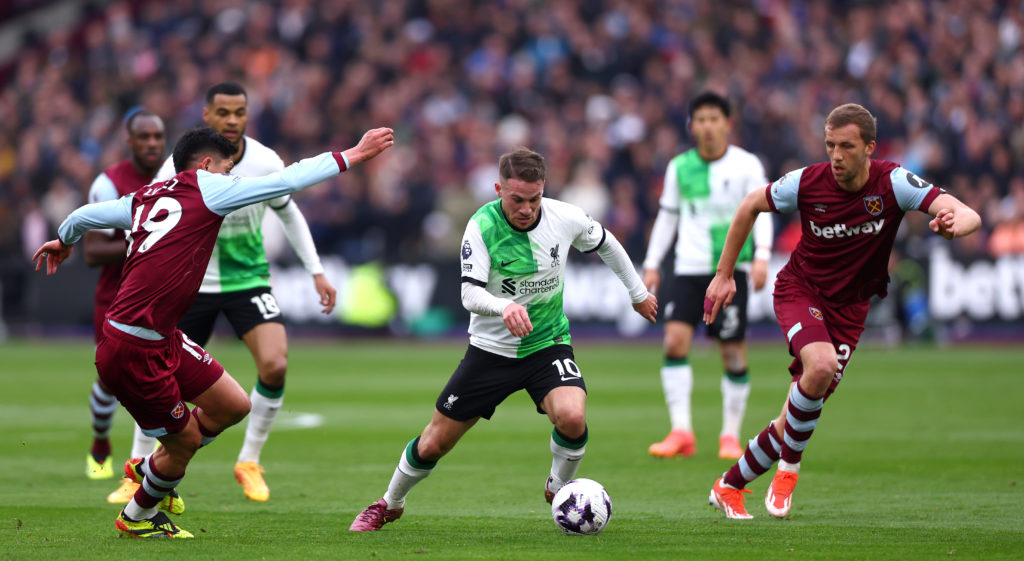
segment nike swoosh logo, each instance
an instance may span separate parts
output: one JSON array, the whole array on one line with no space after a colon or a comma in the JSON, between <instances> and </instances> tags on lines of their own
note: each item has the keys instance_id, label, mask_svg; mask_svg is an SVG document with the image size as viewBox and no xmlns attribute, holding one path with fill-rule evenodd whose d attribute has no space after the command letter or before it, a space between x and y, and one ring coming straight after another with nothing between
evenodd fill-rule
<instances>
[{"instance_id":1,"label":"nike swoosh logo","mask_svg":"<svg viewBox=\"0 0 1024 561\"><path fill-rule=\"evenodd\" d=\"M508 261L502 261L501 264L502 267L507 267L507 266L520 260L520 258L519 258Z\"/></svg>"}]
</instances>

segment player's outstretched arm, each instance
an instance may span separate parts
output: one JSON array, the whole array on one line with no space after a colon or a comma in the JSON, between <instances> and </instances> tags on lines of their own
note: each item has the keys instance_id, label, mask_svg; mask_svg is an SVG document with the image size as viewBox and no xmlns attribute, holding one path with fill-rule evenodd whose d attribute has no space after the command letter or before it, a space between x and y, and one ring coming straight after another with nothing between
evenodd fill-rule
<instances>
[{"instance_id":1,"label":"player's outstretched arm","mask_svg":"<svg viewBox=\"0 0 1024 561\"><path fill-rule=\"evenodd\" d=\"M45 260L47 275L53 275L61 263L71 255L73 246L87 230L112 228L128 230L131 226L131 194L115 200L84 205L71 213L58 228L58 238L45 243L35 253L32 259L35 263L35 270L38 271Z\"/></svg>"},{"instance_id":2,"label":"player's outstretched arm","mask_svg":"<svg viewBox=\"0 0 1024 561\"><path fill-rule=\"evenodd\" d=\"M930 229L935 233L947 239L951 239L968 235L978 230L981 225L981 219L978 213L964 204L955 197L946 193L937 196L929 207L927 212L935 217L929 223Z\"/></svg>"}]
</instances>

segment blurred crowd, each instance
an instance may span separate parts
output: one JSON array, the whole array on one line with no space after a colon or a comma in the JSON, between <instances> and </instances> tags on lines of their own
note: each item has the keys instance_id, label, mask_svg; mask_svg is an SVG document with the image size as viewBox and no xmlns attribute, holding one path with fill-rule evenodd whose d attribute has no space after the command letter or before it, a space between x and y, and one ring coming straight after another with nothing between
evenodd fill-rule
<instances>
[{"instance_id":1,"label":"blurred crowd","mask_svg":"<svg viewBox=\"0 0 1024 561\"><path fill-rule=\"evenodd\" d=\"M894 160L949 190L983 214L985 232L957 242L961 254L994 256L1024 252L1024 3L992 0L900 0L881 2L794 0L373 0L137 0L95 3L71 29L28 37L18 56L0 69L0 255L24 259L81 202L95 174L127 155L121 116L138 103L166 119L169 152L179 134L200 122L206 87L229 78L243 83L249 91L249 135L278 150L287 163L327 149L351 146L366 128L388 124L397 131L397 148L356 173L346 174L297 196L322 254L337 254L352 262L454 259L467 217L493 196L497 156L514 145L525 145L544 153L549 166L547 194L581 205L615 233L636 261L641 261L668 160L691 144L686 129L688 99L705 88L725 93L734 103L734 142L762 157L770 178L825 158L822 121L832 107L851 100L867 106L880 121L877 157ZM908 215L906 239L924 238L926 217ZM786 223L781 216L777 231L785 247Z\"/></svg>"}]
</instances>

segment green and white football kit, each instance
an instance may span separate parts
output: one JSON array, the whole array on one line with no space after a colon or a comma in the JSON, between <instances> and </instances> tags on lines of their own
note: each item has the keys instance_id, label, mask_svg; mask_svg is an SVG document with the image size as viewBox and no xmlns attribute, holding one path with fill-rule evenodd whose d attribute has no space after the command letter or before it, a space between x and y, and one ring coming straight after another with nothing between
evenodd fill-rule
<instances>
[{"instance_id":1,"label":"green and white football kit","mask_svg":"<svg viewBox=\"0 0 1024 561\"><path fill-rule=\"evenodd\" d=\"M702 322L705 292L714 275L729 228L737 208L748 193L765 188L768 183L763 166L757 157L744 149L730 145L720 159L705 161L695 147L673 158L667 166L659 210L652 232L643 268L658 270L675 238L675 260L671 296L665 307L665 321L678 321L695 328ZM763 212L756 220L751 237L747 239L737 260L735 276L737 292L731 304L723 309L707 332L721 342L739 342L745 339L747 323L748 275L753 258L770 259L773 232L772 217ZM686 356L667 356L660 372L673 430L692 434L690 399L693 384L691 367ZM738 437L749 389L746 367L733 371L727 364L720 383L723 396L723 436Z\"/></svg>"},{"instance_id":2,"label":"green and white football kit","mask_svg":"<svg viewBox=\"0 0 1024 561\"><path fill-rule=\"evenodd\" d=\"M223 313L239 338L263 323L283 323L282 313L271 290L269 264L264 248L262 227L267 208L272 209L281 221L288 240L310 275L323 274L323 269L307 224L299 208L289 194L238 209L225 216L200 288L195 300L177 327L201 346L207 345L218 316ZM235 473L237 480L249 491L239 474L239 466L262 470L258 466L260 455L276 417L283 404L284 386L268 387L258 378L250 394L251 410ZM261 177L282 171L285 165L277 153L251 137L245 136L243 157L232 167L231 174L243 177ZM174 177L173 162L169 158L158 173L157 179ZM257 475L261 484L263 475Z\"/></svg>"},{"instance_id":3,"label":"green and white football kit","mask_svg":"<svg viewBox=\"0 0 1024 561\"><path fill-rule=\"evenodd\" d=\"M526 230L518 230L508 222L497 200L481 207L468 222L461 249L463 305L470 311L470 346L465 358L438 399L438 410L447 416L461 420L479 416L488 416L503 399L518 389L526 389L538 405L551 388L566 385L585 387L580 371L571 354L569 324L562 306L568 250L571 246L583 252L597 252L619 277L627 288L634 303L644 302L648 294L625 251L615 238L580 208L560 201L543 198L536 223ZM503 309L513 301L527 309L534 330L521 339L510 332L502 317Z\"/></svg>"}]
</instances>

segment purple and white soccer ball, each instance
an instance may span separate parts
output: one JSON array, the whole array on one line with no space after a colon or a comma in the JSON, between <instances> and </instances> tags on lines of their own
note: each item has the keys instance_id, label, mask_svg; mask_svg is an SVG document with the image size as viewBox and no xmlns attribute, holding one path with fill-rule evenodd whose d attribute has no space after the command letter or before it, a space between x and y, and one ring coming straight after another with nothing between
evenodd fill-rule
<instances>
[{"instance_id":1,"label":"purple and white soccer ball","mask_svg":"<svg viewBox=\"0 0 1024 561\"><path fill-rule=\"evenodd\" d=\"M599 483L593 480L584 478L578 478L568 482L556 493L552 501L552 516L557 526L565 533L571 535L594 535L599 533L606 527L612 512L612 502L605 488Z\"/></svg>"}]
</instances>

